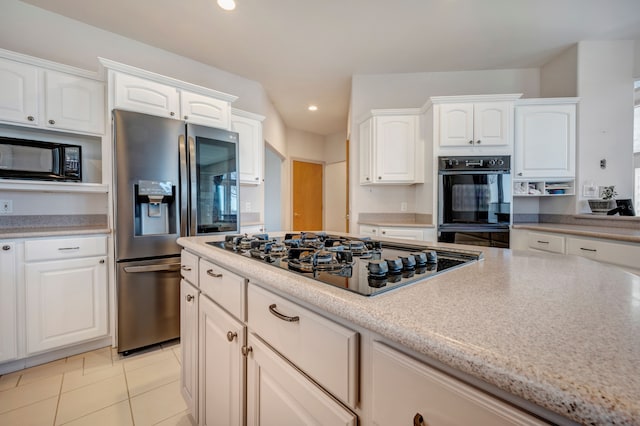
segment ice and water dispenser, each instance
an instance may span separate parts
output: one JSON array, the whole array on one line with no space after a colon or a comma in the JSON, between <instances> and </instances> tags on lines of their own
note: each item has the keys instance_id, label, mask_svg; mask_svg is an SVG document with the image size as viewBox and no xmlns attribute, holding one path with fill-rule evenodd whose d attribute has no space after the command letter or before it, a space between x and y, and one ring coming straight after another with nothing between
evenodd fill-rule
<instances>
[{"instance_id":1,"label":"ice and water dispenser","mask_svg":"<svg viewBox=\"0 0 640 426\"><path fill-rule=\"evenodd\" d=\"M135 189L135 236L170 234L176 233L176 210L175 205L176 201L175 186L170 182L143 180L134 185Z\"/></svg>"}]
</instances>

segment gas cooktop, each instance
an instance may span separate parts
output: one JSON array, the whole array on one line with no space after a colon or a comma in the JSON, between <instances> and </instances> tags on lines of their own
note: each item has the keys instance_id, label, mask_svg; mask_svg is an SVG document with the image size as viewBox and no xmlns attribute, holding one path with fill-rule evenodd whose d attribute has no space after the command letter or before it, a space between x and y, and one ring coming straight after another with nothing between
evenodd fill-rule
<instances>
[{"instance_id":1,"label":"gas cooktop","mask_svg":"<svg viewBox=\"0 0 640 426\"><path fill-rule=\"evenodd\" d=\"M212 246L232 252L272 266L288 270L295 273L366 296L374 295L427 278L451 269L459 267L482 258L481 252L444 248L434 248L417 245L373 240L368 238L348 238L324 233L300 232L287 234L283 237L271 238L268 234L240 235L226 235L224 241L206 243Z\"/></svg>"}]
</instances>

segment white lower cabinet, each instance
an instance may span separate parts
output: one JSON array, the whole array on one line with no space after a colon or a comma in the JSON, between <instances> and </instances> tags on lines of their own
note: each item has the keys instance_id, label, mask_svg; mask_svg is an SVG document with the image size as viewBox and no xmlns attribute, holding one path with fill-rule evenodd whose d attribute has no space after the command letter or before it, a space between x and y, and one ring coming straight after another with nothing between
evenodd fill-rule
<instances>
[{"instance_id":1,"label":"white lower cabinet","mask_svg":"<svg viewBox=\"0 0 640 426\"><path fill-rule=\"evenodd\" d=\"M356 415L344 407L307 378L254 335L250 334L248 338L248 347L250 351L248 356L247 377L247 425L277 426L320 425L357 425Z\"/></svg>"},{"instance_id":2,"label":"white lower cabinet","mask_svg":"<svg viewBox=\"0 0 640 426\"><path fill-rule=\"evenodd\" d=\"M26 352L31 354L107 335L108 330L106 256L25 263L26 304Z\"/></svg>"},{"instance_id":3,"label":"white lower cabinet","mask_svg":"<svg viewBox=\"0 0 640 426\"><path fill-rule=\"evenodd\" d=\"M372 424L380 426L411 425L423 426L456 425L539 425L546 424L513 407L469 386L379 342L373 342L372 355Z\"/></svg>"},{"instance_id":4,"label":"white lower cabinet","mask_svg":"<svg viewBox=\"0 0 640 426\"><path fill-rule=\"evenodd\" d=\"M416 240L420 241L427 240L434 240L434 233L427 231L431 229L435 230L435 228L417 228L389 226L385 227L381 227L369 225L360 225L359 232L361 236L382 237L400 239Z\"/></svg>"},{"instance_id":5,"label":"white lower cabinet","mask_svg":"<svg viewBox=\"0 0 640 426\"><path fill-rule=\"evenodd\" d=\"M180 310L180 334L181 356L181 393L195 421L198 422L198 388L199 384L198 377L198 347L199 329L198 325L199 315L199 290L184 279L181 280L180 295L181 299ZM183 265L185 255L183 252Z\"/></svg>"},{"instance_id":6,"label":"white lower cabinet","mask_svg":"<svg viewBox=\"0 0 640 426\"><path fill-rule=\"evenodd\" d=\"M17 266L16 243L12 241L1 241L0 244L0 362L11 360L17 358Z\"/></svg>"},{"instance_id":7,"label":"white lower cabinet","mask_svg":"<svg viewBox=\"0 0 640 426\"><path fill-rule=\"evenodd\" d=\"M199 390L200 398L199 425L218 425L223 426L242 425L244 414L244 397L245 393L244 384L245 358L242 351L246 336L244 325L205 296L201 294L200 299L199 339L199 373L200 383Z\"/></svg>"}]
</instances>

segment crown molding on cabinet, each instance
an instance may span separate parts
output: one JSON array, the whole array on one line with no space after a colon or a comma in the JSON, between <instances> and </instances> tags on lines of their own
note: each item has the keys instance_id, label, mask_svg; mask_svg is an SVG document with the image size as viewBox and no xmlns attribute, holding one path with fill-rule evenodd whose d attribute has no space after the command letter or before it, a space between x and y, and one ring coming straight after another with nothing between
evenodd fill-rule
<instances>
[{"instance_id":1,"label":"crown molding on cabinet","mask_svg":"<svg viewBox=\"0 0 640 426\"><path fill-rule=\"evenodd\" d=\"M3 49L0 49L0 57L27 64L47 69L75 75L94 80L100 81L104 81L102 74L98 72L93 72L67 65L65 65L39 58L34 57Z\"/></svg>"},{"instance_id":2,"label":"crown molding on cabinet","mask_svg":"<svg viewBox=\"0 0 640 426\"><path fill-rule=\"evenodd\" d=\"M266 117L261 115L250 112L249 112L235 108L231 108L231 113L232 115L242 117L259 121L264 121Z\"/></svg>"},{"instance_id":3,"label":"crown molding on cabinet","mask_svg":"<svg viewBox=\"0 0 640 426\"><path fill-rule=\"evenodd\" d=\"M515 106L530 105L549 105L570 104L574 103L576 104L580 101L580 97L563 97L559 98L531 98L519 99L515 101Z\"/></svg>"}]
</instances>

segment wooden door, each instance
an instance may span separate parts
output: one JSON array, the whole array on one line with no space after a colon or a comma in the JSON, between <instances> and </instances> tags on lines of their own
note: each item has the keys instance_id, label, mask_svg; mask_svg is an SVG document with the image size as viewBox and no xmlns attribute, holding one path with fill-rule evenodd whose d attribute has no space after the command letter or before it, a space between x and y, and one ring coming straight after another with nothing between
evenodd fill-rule
<instances>
[{"instance_id":1,"label":"wooden door","mask_svg":"<svg viewBox=\"0 0 640 426\"><path fill-rule=\"evenodd\" d=\"M299 161L293 161L293 180L292 184L293 198L293 230L302 231L318 231L323 229L323 164L311 163Z\"/></svg>"}]
</instances>

